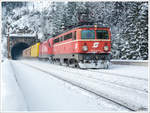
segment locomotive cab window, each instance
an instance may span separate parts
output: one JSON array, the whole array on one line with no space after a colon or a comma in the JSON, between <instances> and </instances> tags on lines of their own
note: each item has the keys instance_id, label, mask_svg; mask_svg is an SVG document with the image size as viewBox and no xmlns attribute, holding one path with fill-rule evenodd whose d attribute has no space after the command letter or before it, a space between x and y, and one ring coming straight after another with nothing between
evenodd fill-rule
<instances>
[{"instance_id":1,"label":"locomotive cab window","mask_svg":"<svg viewBox=\"0 0 150 113\"><path fill-rule=\"evenodd\" d=\"M108 32L107 30L96 30L97 39L109 39Z\"/></svg>"},{"instance_id":2,"label":"locomotive cab window","mask_svg":"<svg viewBox=\"0 0 150 113\"><path fill-rule=\"evenodd\" d=\"M59 42L59 38L55 38L57 39L54 39L54 44Z\"/></svg>"},{"instance_id":3,"label":"locomotive cab window","mask_svg":"<svg viewBox=\"0 0 150 113\"><path fill-rule=\"evenodd\" d=\"M81 39L95 39L95 31L93 30L82 30L81 35Z\"/></svg>"},{"instance_id":4,"label":"locomotive cab window","mask_svg":"<svg viewBox=\"0 0 150 113\"><path fill-rule=\"evenodd\" d=\"M68 34L64 36L64 40L72 39L72 33Z\"/></svg>"}]
</instances>

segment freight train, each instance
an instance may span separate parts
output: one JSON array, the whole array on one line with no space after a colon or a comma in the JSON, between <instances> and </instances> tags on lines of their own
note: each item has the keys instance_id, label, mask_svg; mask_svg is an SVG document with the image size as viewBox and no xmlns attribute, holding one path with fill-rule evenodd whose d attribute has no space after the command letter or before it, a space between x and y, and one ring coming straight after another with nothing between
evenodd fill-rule
<instances>
[{"instance_id":1,"label":"freight train","mask_svg":"<svg viewBox=\"0 0 150 113\"><path fill-rule=\"evenodd\" d=\"M68 66L79 68L108 68L109 66L110 61L111 43L111 35L110 28L108 27L102 27L98 25L83 25L85 26L80 26L64 32L43 42L37 43L24 50L23 51L23 57L27 58L31 58L48 59L52 63L57 63L61 65L64 64Z\"/></svg>"}]
</instances>

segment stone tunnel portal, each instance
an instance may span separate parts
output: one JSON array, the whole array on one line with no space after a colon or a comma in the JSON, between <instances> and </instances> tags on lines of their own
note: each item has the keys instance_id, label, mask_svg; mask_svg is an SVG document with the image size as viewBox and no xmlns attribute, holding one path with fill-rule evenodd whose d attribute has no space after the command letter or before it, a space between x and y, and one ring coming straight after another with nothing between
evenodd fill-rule
<instances>
[{"instance_id":1,"label":"stone tunnel portal","mask_svg":"<svg viewBox=\"0 0 150 113\"><path fill-rule=\"evenodd\" d=\"M11 56L13 60L17 60L18 59L22 56L22 52L24 49L29 47L29 45L25 43L21 42L23 43L18 43L13 46L11 50Z\"/></svg>"}]
</instances>

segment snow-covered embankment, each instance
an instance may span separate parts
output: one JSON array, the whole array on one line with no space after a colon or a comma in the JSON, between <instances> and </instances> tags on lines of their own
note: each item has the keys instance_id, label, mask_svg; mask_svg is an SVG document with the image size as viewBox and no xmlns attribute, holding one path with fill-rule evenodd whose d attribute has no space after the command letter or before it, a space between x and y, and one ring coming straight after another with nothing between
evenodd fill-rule
<instances>
[{"instance_id":1,"label":"snow-covered embankment","mask_svg":"<svg viewBox=\"0 0 150 113\"><path fill-rule=\"evenodd\" d=\"M4 61L1 66L2 66L2 72L1 87L2 103L2 111L27 111L27 107L24 97L20 88L17 80L15 76L15 74L11 66L9 61L8 60L4 60Z\"/></svg>"}]
</instances>

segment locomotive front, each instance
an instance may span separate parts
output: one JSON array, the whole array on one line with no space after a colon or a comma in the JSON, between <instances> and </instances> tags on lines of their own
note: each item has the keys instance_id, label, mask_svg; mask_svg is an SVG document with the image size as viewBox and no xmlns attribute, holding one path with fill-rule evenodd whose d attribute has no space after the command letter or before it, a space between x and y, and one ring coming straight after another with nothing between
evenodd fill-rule
<instances>
[{"instance_id":1,"label":"locomotive front","mask_svg":"<svg viewBox=\"0 0 150 113\"><path fill-rule=\"evenodd\" d=\"M80 68L108 68L110 63L110 59L111 45L111 37L110 28L104 27L102 27L104 28L95 26L93 27L84 27L79 29L80 33L78 39L79 37L79 40L77 44L74 46L78 47L78 63Z\"/></svg>"}]
</instances>

